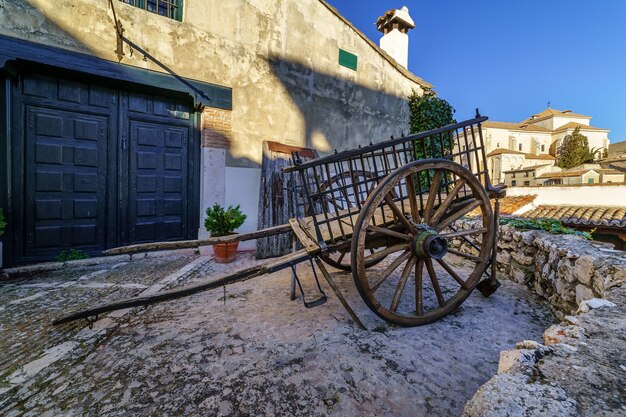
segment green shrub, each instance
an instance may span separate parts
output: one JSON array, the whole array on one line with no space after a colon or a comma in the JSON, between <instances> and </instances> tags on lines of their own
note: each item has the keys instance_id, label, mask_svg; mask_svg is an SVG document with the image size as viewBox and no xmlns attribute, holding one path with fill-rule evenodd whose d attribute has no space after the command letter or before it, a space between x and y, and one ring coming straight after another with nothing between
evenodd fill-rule
<instances>
[{"instance_id":1,"label":"green shrub","mask_svg":"<svg viewBox=\"0 0 626 417\"><path fill-rule=\"evenodd\" d=\"M67 250L61 251L61 252L56 258L57 263L58 262L63 262L75 260L85 259L89 258L89 255L85 253L81 250L75 249L69 249L71 250Z\"/></svg>"},{"instance_id":2,"label":"green shrub","mask_svg":"<svg viewBox=\"0 0 626 417\"><path fill-rule=\"evenodd\" d=\"M505 217L499 219L499 225L510 225L516 228L522 229L541 230L547 231L553 234L568 234L580 236L591 241L592 239L591 233L579 231L562 225L562 223L558 220L550 218L524 219L514 218L503 218Z\"/></svg>"},{"instance_id":3,"label":"green shrub","mask_svg":"<svg viewBox=\"0 0 626 417\"><path fill-rule=\"evenodd\" d=\"M212 207L208 207L206 210L205 229L214 237L224 236L232 233L232 232L243 224L247 216L241 212L239 204L236 207L230 206L226 210L220 205L216 203Z\"/></svg>"},{"instance_id":4,"label":"green shrub","mask_svg":"<svg viewBox=\"0 0 626 417\"><path fill-rule=\"evenodd\" d=\"M5 220L4 214L2 208L0 208L0 236L3 236L7 224Z\"/></svg>"}]
</instances>

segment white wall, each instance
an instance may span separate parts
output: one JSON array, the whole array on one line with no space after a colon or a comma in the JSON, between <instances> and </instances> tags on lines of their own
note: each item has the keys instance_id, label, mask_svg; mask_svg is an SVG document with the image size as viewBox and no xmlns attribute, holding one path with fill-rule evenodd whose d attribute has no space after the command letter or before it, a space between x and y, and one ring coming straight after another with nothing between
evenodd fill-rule
<instances>
[{"instance_id":1,"label":"white wall","mask_svg":"<svg viewBox=\"0 0 626 417\"><path fill-rule=\"evenodd\" d=\"M578 123L589 126L590 124L590 118L566 117L555 116L551 119L553 120L553 125L552 129L556 129L568 123L573 122Z\"/></svg>"},{"instance_id":2,"label":"white wall","mask_svg":"<svg viewBox=\"0 0 626 417\"><path fill-rule=\"evenodd\" d=\"M596 185L592 186L560 186L528 187L513 187L507 188L507 196L517 196L533 194L538 195L532 205L528 205L530 209L534 208L539 205L565 205L598 206L626 207L626 185Z\"/></svg>"},{"instance_id":3,"label":"white wall","mask_svg":"<svg viewBox=\"0 0 626 417\"><path fill-rule=\"evenodd\" d=\"M225 172L225 187L226 191L225 198L225 205L240 205L243 213L246 214L247 218L243 225L236 232L247 232L257 230L258 218L258 204L261 169L253 168L226 167ZM240 242L240 249L255 249L255 241Z\"/></svg>"}]
</instances>

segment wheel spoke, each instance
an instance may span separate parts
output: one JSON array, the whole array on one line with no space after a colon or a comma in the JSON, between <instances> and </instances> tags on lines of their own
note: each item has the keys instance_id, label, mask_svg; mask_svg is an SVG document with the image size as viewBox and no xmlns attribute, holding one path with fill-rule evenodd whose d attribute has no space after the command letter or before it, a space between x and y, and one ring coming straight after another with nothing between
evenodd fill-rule
<instances>
[{"instance_id":1,"label":"wheel spoke","mask_svg":"<svg viewBox=\"0 0 626 417\"><path fill-rule=\"evenodd\" d=\"M429 276L439 304L441 307L445 306L446 302L443 296L433 265L431 258L426 258L425 261Z\"/></svg>"},{"instance_id":2,"label":"wheel spoke","mask_svg":"<svg viewBox=\"0 0 626 417\"><path fill-rule=\"evenodd\" d=\"M442 216L446 211L454 200L461 189L465 186L466 182L464 179L460 179L456 184L450 193L447 194L446 198L442 204L438 208L430 219L429 224L437 223Z\"/></svg>"},{"instance_id":3,"label":"wheel spoke","mask_svg":"<svg viewBox=\"0 0 626 417\"><path fill-rule=\"evenodd\" d=\"M471 204L469 204L463 208L451 214L439 223L433 227L439 232L462 217L466 214L470 212L474 209L482 204L482 201L478 200L474 200Z\"/></svg>"},{"instance_id":4,"label":"wheel spoke","mask_svg":"<svg viewBox=\"0 0 626 417\"><path fill-rule=\"evenodd\" d=\"M393 213L404 226L412 233L416 233L414 226L407 220L405 216L401 211L396 205L390 195L386 195L385 200Z\"/></svg>"},{"instance_id":5,"label":"wheel spoke","mask_svg":"<svg viewBox=\"0 0 626 417\"><path fill-rule=\"evenodd\" d=\"M399 265L406 261L411 255L411 251L408 250L398 257L380 274L378 280L371 288L372 293L376 291L393 272L397 269Z\"/></svg>"},{"instance_id":6,"label":"wheel spoke","mask_svg":"<svg viewBox=\"0 0 626 417\"><path fill-rule=\"evenodd\" d=\"M341 263L341 262L344 258L347 253L348 252L340 252L340 255L337 261L337 263Z\"/></svg>"},{"instance_id":7,"label":"wheel spoke","mask_svg":"<svg viewBox=\"0 0 626 417\"><path fill-rule=\"evenodd\" d=\"M379 233L398 238L404 240L409 241L413 240L411 239L413 238L408 235L392 230L386 228L380 227L373 225L369 225L367 229L370 231Z\"/></svg>"},{"instance_id":8,"label":"wheel spoke","mask_svg":"<svg viewBox=\"0 0 626 417\"><path fill-rule=\"evenodd\" d=\"M420 217L418 211L418 207L416 197L416 192L414 183L413 178L414 174L411 174L406 177L407 193L409 200L412 218L415 223L421 223Z\"/></svg>"},{"instance_id":9,"label":"wheel spoke","mask_svg":"<svg viewBox=\"0 0 626 417\"><path fill-rule=\"evenodd\" d=\"M364 258L364 260L366 265L375 262L379 261L383 259L387 256L391 254L399 251L408 249L410 245L409 243L403 243L392 246L388 247L378 252L376 252L371 255Z\"/></svg>"},{"instance_id":10,"label":"wheel spoke","mask_svg":"<svg viewBox=\"0 0 626 417\"><path fill-rule=\"evenodd\" d=\"M391 311L395 312L398 307L408 279L416 261L416 256L411 256L405 266L395 291L390 308Z\"/></svg>"},{"instance_id":11,"label":"wheel spoke","mask_svg":"<svg viewBox=\"0 0 626 417\"><path fill-rule=\"evenodd\" d=\"M432 181L427 200L426 205L424 209L424 222L429 224L436 197L438 195L438 191L440 186L441 174L442 174L440 170L436 170Z\"/></svg>"},{"instance_id":12,"label":"wheel spoke","mask_svg":"<svg viewBox=\"0 0 626 417\"><path fill-rule=\"evenodd\" d=\"M448 252L465 258L471 260L475 262L481 262L482 260L480 257L462 252L458 250L452 248L448 248Z\"/></svg>"},{"instance_id":13,"label":"wheel spoke","mask_svg":"<svg viewBox=\"0 0 626 417\"><path fill-rule=\"evenodd\" d=\"M455 271L442 259L437 259L437 261L456 282L464 289L468 291L469 287L465 281L461 279Z\"/></svg>"},{"instance_id":14,"label":"wheel spoke","mask_svg":"<svg viewBox=\"0 0 626 417\"><path fill-rule=\"evenodd\" d=\"M439 235L440 237L448 239L453 238L466 236L470 235L481 234L487 233L488 229L483 227L484 228L476 228L458 231Z\"/></svg>"},{"instance_id":15,"label":"wheel spoke","mask_svg":"<svg viewBox=\"0 0 626 417\"><path fill-rule=\"evenodd\" d=\"M415 294L416 312L417 316L423 316L423 269L424 263L423 259L419 259L415 267Z\"/></svg>"}]
</instances>

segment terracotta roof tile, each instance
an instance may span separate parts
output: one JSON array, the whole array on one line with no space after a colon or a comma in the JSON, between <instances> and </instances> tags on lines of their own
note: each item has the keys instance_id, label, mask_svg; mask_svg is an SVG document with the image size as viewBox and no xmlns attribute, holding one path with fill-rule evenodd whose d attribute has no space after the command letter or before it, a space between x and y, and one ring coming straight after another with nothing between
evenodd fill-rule
<instances>
[{"instance_id":1,"label":"terracotta roof tile","mask_svg":"<svg viewBox=\"0 0 626 417\"><path fill-rule=\"evenodd\" d=\"M524 195L520 196L508 196L500 199L500 214L506 215L510 215L514 213L518 210L527 205L532 203L535 199L537 195ZM478 208L470 212L467 216L476 216L480 215L480 209ZM492 206L496 202L492 201Z\"/></svg>"},{"instance_id":2,"label":"terracotta roof tile","mask_svg":"<svg viewBox=\"0 0 626 417\"><path fill-rule=\"evenodd\" d=\"M626 227L626 207L597 207L569 206L540 205L535 209L522 214L520 217L532 219L537 218L553 218L558 220L567 225L603 226L623 228Z\"/></svg>"},{"instance_id":3,"label":"terracotta roof tile","mask_svg":"<svg viewBox=\"0 0 626 417\"><path fill-rule=\"evenodd\" d=\"M587 118L591 119L591 117L589 116L574 113L569 110L560 111L555 109L548 108L541 112L530 117L521 123L527 123L539 121L539 120L549 118L554 116L569 117Z\"/></svg>"},{"instance_id":4,"label":"terracotta roof tile","mask_svg":"<svg viewBox=\"0 0 626 417\"><path fill-rule=\"evenodd\" d=\"M487 153L487 157L503 154L519 154L523 155L525 153L517 151L503 148L498 148L488 154Z\"/></svg>"},{"instance_id":5,"label":"terracotta roof tile","mask_svg":"<svg viewBox=\"0 0 626 417\"><path fill-rule=\"evenodd\" d=\"M534 159L551 160L555 160L557 159L553 156L549 154L542 154L536 155L528 153L525 154L526 159Z\"/></svg>"},{"instance_id":6,"label":"terracotta roof tile","mask_svg":"<svg viewBox=\"0 0 626 417\"><path fill-rule=\"evenodd\" d=\"M569 122L553 130L556 131L560 131L570 129L574 129L579 126L581 130L602 131L608 131L608 129L605 129L586 125L579 123L573 122Z\"/></svg>"},{"instance_id":7,"label":"terracotta roof tile","mask_svg":"<svg viewBox=\"0 0 626 417\"><path fill-rule=\"evenodd\" d=\"M552 164L539 164L541 165L537 165L520 168L511 170L503 171L503 173L508 173L523 172L527 172L536 170L538 168L550 166L552 166Z\"/></svg>"},{"instance_id":8,"label":"terracotta roof tile","mask_svg":"<svg viewBox=\"0 0 626 417\"><path fill-rule=\"evenodd\" d=\"M584 174L590 171L592 171L592 169L588 169L584 170L564 171L559 172L555 172L545 173L536 177L536 178L540 179L541 178L553 178L574 177L579 176ZM593 171L600 171L597 169L593 169Z\"/></svg>"},{"instance_id":9,"label":"terracotta roof tile","mask_svg":"<svg viewBox=\"0 0 626 417\"><path fill-rule=\"evenodd\" d=\"M499 121L486 121L482 123L482 127L493 128L497 128L513 130L535 131L538 132L550 132L550 130L536 125L525 123L497 122Z\"/></svg>"}]
</instances>

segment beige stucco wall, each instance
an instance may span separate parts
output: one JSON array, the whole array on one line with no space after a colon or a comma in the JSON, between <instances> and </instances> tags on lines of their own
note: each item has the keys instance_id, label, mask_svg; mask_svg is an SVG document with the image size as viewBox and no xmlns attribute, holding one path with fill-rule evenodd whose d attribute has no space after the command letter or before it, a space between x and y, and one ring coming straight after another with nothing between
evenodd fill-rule
<instances>
[{"instance_id":1,"label":"beige stucco wall","mask_svg":"<svg viewBox=\"0 0 626 417\"><path fill-rule=\"evenodd\" d=\"M607 131L601 131L581 130L580 133L588 138L588 144L590 149L599 149L601 150L598 155L599 160L602 156L603 151L604 153L604 149L608 149L609 143L608 135ZM560 145L561 145L565 137L572 134L574 131L574 129L568 129L558 132L554 133L552 136L552 140L555 144L557 150Z\"/></svg>"},{"instance_id":2,"label":"beige stucco wall","mask_svg":"<svg viewBox=\"0 0 626 417\"><path fill-rule=\"evenodd\" d=\"M507 171L522 168L525 163L525 156L522 154L502 154L495 156L487 157L487 163L490 174L491 181L495 184L504 182L505 178L504 172Z\"/></svg>"},{"instance_id":3,"label":"beige stucco wall","mask_svg":"<svg viewBox=\"0 0 626 417\"><path fill-rule=\"evenodd\" d=\"M625 180L625 174L603 174L600 180L604 183L623 183Z\"/></svg>"},{"instance_id":4,"label":"beige stucco wall","mask_svg":"<svg viewBox=\"0 0 626 417\"><path fill-rule=\"evenodd\" d=\"M612 144L609 145L609 157L620 157L625 154L626 154L626 141L616 143Z\"/></svg>"},{"instance_id":5,"label":"beige stucco wall","mask_svg":"<svg viewBox=\"0 0 626 417\"><path fill-rule=\"evenodd\" d=\"M552 122L552 130L556 129L568 123L573 122L578 123L589 126L590 124L590 118L586 117L567 117L555 116L550 119Z\"/></svg>"},{"instance_id":6,"label":"beige stucco wall","mask_svg":"<svg viewBox=\"0 0 626 417\"><path fill-rule=\"evenodd\" d=\"M183 23L115 1L118 17L123 23L126 35L183 77L233 87L232 144L228 165L257 167L261 160L262 140L271 140L316 147L323 152L353 147L359 143L380 140L407 130L408 108L405 98L414 89L419 89L419 85L397 69L319 0L229 0L185 0ZM106 0L0 0L0 34L92 54L116 62L112 14ZM358 55L358 71L353 71L338 65L338 47ZM136 52L131 57L127 48L124 64L160 71L159 67Z\"/></svg>"}]
</instances>

